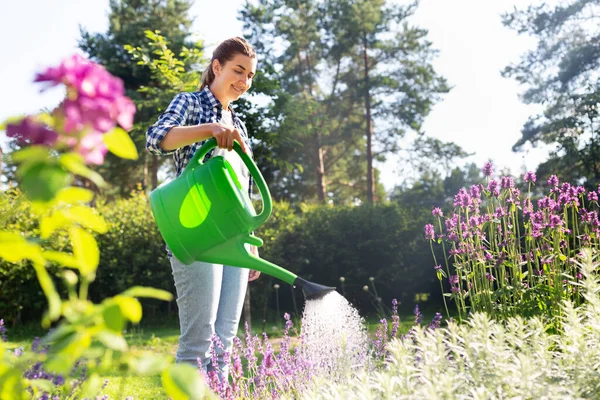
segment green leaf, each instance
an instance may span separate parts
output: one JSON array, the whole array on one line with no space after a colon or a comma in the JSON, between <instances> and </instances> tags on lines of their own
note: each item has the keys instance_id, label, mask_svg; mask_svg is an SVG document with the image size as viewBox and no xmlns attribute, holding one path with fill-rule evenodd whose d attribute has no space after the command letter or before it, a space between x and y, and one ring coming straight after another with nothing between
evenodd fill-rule
<instances>
[{"instance_id":1,"label":"green leaf","mask_svg":"<svg viewBox=\"0 0 600 400\"><path fill-rule=\"evenodd\" d=\"M65 211L65 215L71 219L79 224L92 230L99 233L106 233L108 229L107 225L103 218L95 212L90 207L84 206L74 206Z\"/></svg>"},{"instance_id":2,"label":"green leaf","mask_svg":"<svg viewBox=\"0 0 600 400\"><path fill-rule=\"evenodd\" d=\"M90 169L86 167L83 157L77 153L72 152L64 154L59 157L59 161L62 166L72 173L86 178L90 180L99 187L105 187L106 184L101 175Z\"/></svg>"},{"instance_id":3,"label":"green leaf","mask_svg":"<svg viewBox=\"0 0 600 400\"><path fill-rule=\"evenodd\" d=\"M42 264L46 263L39 245L33 243L29 243L24 237L17 233L12 232L0 231L0 257L11 263L16 263L25 259L29 259L37 263Z\"/></svg>"},{"instance_id":4,"label":"green leaf","mask_svg":"<svg viewBox=\"0 0 600 400\"><path fill-rule=\"evenodd\" d=\"M94 398L100 391L102 387L103 381L98 374L94 372L86 379L84 384L83 384L81 392L78 397L81 398Z\"/></svg>"},{"instance_id":5,"label":"green leaf","mask_svg":"<svg viewBox=\"0 0 600 400\"><path fill-rule=\"evenodd\" d=\"M122 314L121 309L118 304L112 303L108 303L104 308L102 313L106 326L110 329L116 332L121 332L125 326L125 320Z\"/></svg>"},{"instance_id":6,"label":"green leaf","mask_svg":"<svg viewBox=\"0 0 600 400\"><path fill-rule=\"evenodd\" d=\"M93 274L96 270L99 263L99 259L100 255L97 243L94 237L90 233L83 229L78 227L74 227L69 230L69 232L73 249L73 254L78 261L80 270L82 274L87 275Z\"/></svg>"},{"instance_id":7,"label":"green leaf","mask_svg":"<svg viewBox=\"0 0 600 400\"><path fill-rule=\"evenodd\" d=\"M134 371L139 374L143 374L152 375L157 374L164 370L170 363L169 357L161 354L144 353L140 358L136 359L130 364L130 368Z\"/></svg>"},{"instance_id":8,"label":"green leaf","mask_svg":"<svg viewBox=\"0 0 600 400\"><path fill-rule=\"evenodd\" d=\"M141 320L142 314L142 307L139 301L132 297L118 295L114 297L114 301L117 303L120 308L122 315L126 318L132 322L137 324Z\"/></svg>"},{"instance_id":9,"label":"green leaf","mask_svg":"<svg viewBox=\"0 0 600 400\"><path fill-rule=\"evenodd\" d=\"M83 188L77 187L69 187L63 189L57 193L57 195L55 199L57 203L71 204L82 203L87 203L92 200L94 195L92 191Z\"/></svg>"},{"instance_id":10,"label":"green leaf","mask_svg":"<svg viewBox=\"0 0 600 400\"><path fill-rule=\"evenodd\" d=\"M128 133L121 128L117 127L115 129L103 135L103 139L109 151L121 158L134 160L138 159L138 153L135 145Z\"/></svg>"},{"instance_id":11,"label":"green leaf","mask_svg":"<svg viewBox=\"0 0 600 400\"><path fill-rule=\"evenodd\" d=\"M170 301L173 299L173 295L169 292L164 290L152 288L151 287L133 286L121 294L125 296L149 298L153 298L166 301Z\"/></svg>"},{"instance_id":12,"label":"green leaf","mask_svg":"<svg viewBox=\"0 0 600 400\"><path fill-rule=\"evenodd\" d=\"M16 368L12 368L4 363L0 363L0 399L15 400L27 399L31 397L25 392L24 380L21 375L23 372Z\"/></svg>"},{"instance_id":13,"label":"green leaf","mask_svg":"<svg viewBox=\"0 0 600 400\"><path fill-rule=\"evenodd\" d=\"M47 317L52 321L56 321L60 317L61 313L61 300L55 288L54 284L47 271L44 265L34 262L33 264L37 277L39 283L48 301L48 306Z\"/></svg>"},{"instance_id":14,"label":"green leaf","mask_svg":"<svg viewBox=\"0 0 600 400\"><path fill-rule=\"evenodd\" d=\"M56 196L59 191L70 185L73 177L66 170L58 166L40 162L30 167L22 174L20 186L32 201L50 202Z\"/></svg>"},{"instance_id":15,"label":"green leaf","mask_svg":"<svg viewBox=\"0 0 600 400\"><path fill-rule=\"evenodd\" d=\"M69 221L64 215L63 211L57 211L51 215L47 215L43 216L40 220L40 236L45 239L51 236L56 230L69 226Z\"/></svg>"},{"instance_id":16,"label":"green leaf","mask_svg":"<svg viewBox=\"0 0 600 400\"><path fill-rule=\"evenodd\" d=\"M176 364L171 366L163 371L162 376L162 384L167 394L173 400L202 399L216 399L215 395L208 390L202 380L196 368L191 365L185 364Z\"/></svg>"},{"instance_id":17,"label":"green leaf","mask_svg":"<svg viewBox=\"0 0 600 400\"><path fill-rule=\"evenodd\" d=\"M108 348L117 351L124 352L128 350L128 345L126 341L123 336L114 332L105 330L100 332L95 337L101 342Z\"/></svg>"},{"instance_id":18,"label":"green leaf","mask_svg":"<svg viewBox=\"0 0 600 400\"><path fill-rule=\"evenodd\" d=\"M45 251L43 254L46 260L54 262L62 266L67 267L74 268L78 268L79 264L78 260L70 254L62 252L54 251Z\"/></svg>"},{"instance_id":19,"label":"green leaf","mask_svg":"<svg viewBox=\"0 0 600 400\"><path fill-rule=\"evenodd\" d=\"M34 379L30 380L26 380L27 384L42 391L48 392L51 393L54 388L54 385L51 380L43 379Z\"/></svg>"}]
</instances>

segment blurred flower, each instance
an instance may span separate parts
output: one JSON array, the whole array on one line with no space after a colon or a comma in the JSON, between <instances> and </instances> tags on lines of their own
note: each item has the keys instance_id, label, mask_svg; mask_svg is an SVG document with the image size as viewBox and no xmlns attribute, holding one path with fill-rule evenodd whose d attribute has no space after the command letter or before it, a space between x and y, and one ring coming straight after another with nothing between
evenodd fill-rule
<instances>
[{"instance_id":1,"label":"blurred flower","mask_svg":"<svg viewBox=\"0 0 600 400\"><path fill-rule=\"evenodd\" d=\"M482 172L483 171L484 176L491 176L493 172L493 164L490 162L486 162L484 165Z\"/></svg>"},{"instance_id":2,"label":"blurred flower","mask_svg":"<svg viewBox=\"0 0 600 400\"><path fill-rule=\"evenodd\" d=\"M425 239L429 240L433 240L435 236L433 224L426 224L424 228L425 234Z\"/></svg>"},{"instance_id":3,"label":"blurred flower","mask_svg":"<svg viewBox=\"0 0 600 400\"><path fill-rule=\"evenodd\" d=\"M52 86L63 84L67 86L68 92L67 98L58 110L65 118L65 132L81 131L87 128L103 133L109 131L115 127L117 123L126 130L132 129L135 106L131 100L125 96L123 82L109 73L105 68L79 55L73 55L63 60L58 67L51 67L36 76L35 82L47 82Z\"/></svg>"},{"instance_id":4,"label":"blurred flower","mask_svg":"<svg viewBox=\"0 0 600 400\"><path fill-rule=\"evenodd\" d=\"M551 175L547 182L549 186L551 186L554 188L558 187L559 181L557 176L555 175Z\"/></svg>"},{"instance_id":5,"label":"blurred flower","mask_svg":"<svg viewBox=\"0 0 600 400\"><path fill-rule=\"evenodd\" d=\"M443 216L443 212L442 211L439 207L434 207L432 211L432 215L435 217L441 217Z\"/></svg>"},{"instance_id":6,"label":"blurred flower","mask_svg":"<svg viewBox=\"0 0 600 400\"><path fill-rule=\"evenodd\" d=\"M528 171L524 176L524 181L527 182L535 183L537 178L536 177L535 173L531 171Z\"/></svg>"},{"instance_id":7,"label":"blurred flower","mask_svg":"<svg viewBox=\"0 0 600 400\"><path fill-rule=\"evenodd\" d=\"M343 283L345 282L345 279L342 275L339 279L340 282Z\"/></svg>"},{"instance_id":8,"label":"blurred flower","mask_svg":"<svg viewBox=\"0 0 600 400\"><path fill-rule=\"evenodd\" d=\"M46 126L37 122L33 118L28 116L20 121L19 123L13 124L7 124L6 129L6 134L8 137L15 138L20 144L24 144L28 143L36 145L42 145L51 146L55 144L58 138L58 134Z\"/></svg>"}]
</instances>

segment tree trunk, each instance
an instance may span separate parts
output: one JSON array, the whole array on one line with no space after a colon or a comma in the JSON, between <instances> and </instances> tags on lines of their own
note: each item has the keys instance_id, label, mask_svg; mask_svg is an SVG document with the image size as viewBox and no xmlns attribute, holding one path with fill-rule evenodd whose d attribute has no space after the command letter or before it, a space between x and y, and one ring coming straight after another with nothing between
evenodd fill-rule
<instances>
[{"instance_id":1,"label":"tree trunk","mask_svg":"<svg viewBox=\"0 0 600 400\"><path fill-rule=\"evenodd\" d=\"M158 185L158 176L157 178L159 162L158 157L159 156L153 155L152 156L151 170L152 186L152 190L154 190Z\"/></svg>"},{"instance_id":2,"label":"tree trunk","mask_svg":"<svg viewBox=\"0 0 600 400\"><path fill-rule=\"evenodd\" d=\"M143 190L146 191L148 187L149 181L149 168L148 162L149 154L148 152L144 152L144 161L143 180Z\"/></svg>"},{"instance_id":3,"label":"tree trunk","mask_svg":"<svg viewBox=\"0 0 600 400\"><path fill-rule=\"evenodd\" d=\"M325 180L325 170L323 153L323 149L321 143L321 133L318 129L314 134L315 160L316 165L315 169L316 179L317 197L321 203L326 203L326 192L327 192ZM306 50L306 55L305 60L307 73L312 77L313 73L308 50ZM313 92L312 81L309 79L308 87L308 91L311 98L313 97ZM314 122L314 114L311 114L313 118L313 122L312 126L318 126Z\"/></svg>"},{"instance_id":4,"label":"tree trunk","mask_svg":"<svg viewBox=\"0 0 600 400\"><path fill-rule=\"evenodd\" d=\"M364 95L366 118L367 155L367 200L370 204L374 204L374 177L373 162L372 143L373 131L371 111L369 72L369 63L367 50L368 48L366 37L363 41L364 46L363 49L364 71Z\"/></svg>"},{"instance_id":5,"label":"tree trunk","mask_svg":"<svg viewBox=\"0 0 600 400\"><path fill-rule=\"evenodd\" d=\"M317 192L318 198L321 203L326 203L326 195L325 172L323 154L323 150L320 142L321 136L319 132L316 132L314 136L315 144L316 170L316 174Z\"/></svg>"}]
</instances>

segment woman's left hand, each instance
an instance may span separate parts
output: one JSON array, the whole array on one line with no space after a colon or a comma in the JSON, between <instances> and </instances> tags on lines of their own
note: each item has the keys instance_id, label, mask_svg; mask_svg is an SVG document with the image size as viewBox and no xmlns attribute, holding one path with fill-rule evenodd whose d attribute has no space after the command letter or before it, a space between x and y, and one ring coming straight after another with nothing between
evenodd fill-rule
<instances>
[{"instance_id":1,"label":"woman's left hand","mask_svg":"<svg viewBox=\"0 0 600 400\"><path fill-rule=\"evenodd\" d=\"M260 274L261 274L260 271L250 270L248 280L250 282L255 280L259 278ZM251 252L254 256L258 257L259 256L258 249L256 246L251 246Z\"/></svg>"}]
</instances>

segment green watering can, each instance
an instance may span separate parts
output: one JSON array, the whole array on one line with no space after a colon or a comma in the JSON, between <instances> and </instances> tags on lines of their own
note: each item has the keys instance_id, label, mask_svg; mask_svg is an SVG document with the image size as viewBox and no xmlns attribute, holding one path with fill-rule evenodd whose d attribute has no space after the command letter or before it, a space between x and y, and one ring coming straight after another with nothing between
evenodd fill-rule
<instances>
[{"instance_id":1,"label":"green watering can","mask_svg":"<svg viewBox=\"0 0 600 400\"><path fill-rule=\"evenodd\" d=\"M199 261L251 269L263 272L301 289L307 299L318 298L336 289L310 282L276 265L250 253L244 244L260 247L264 242L251 233L268 219L272 211L272 200L264 178L251 158L242 149L237 141L233 147L249 170L260 192L263 204L262 211L257 215L247 193L242 187L230 163L221 156L211 157L206 163L202 162L206 154L217 145L216 139L210 138L198 149L180 176L174 180L158 187L150 195L151 208L159 230L174 256L187 265Z\"/></svg>"}]
</instances>

